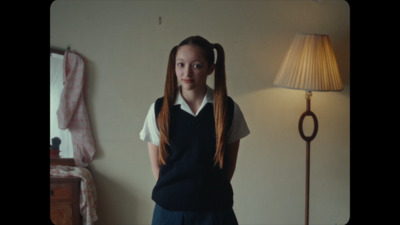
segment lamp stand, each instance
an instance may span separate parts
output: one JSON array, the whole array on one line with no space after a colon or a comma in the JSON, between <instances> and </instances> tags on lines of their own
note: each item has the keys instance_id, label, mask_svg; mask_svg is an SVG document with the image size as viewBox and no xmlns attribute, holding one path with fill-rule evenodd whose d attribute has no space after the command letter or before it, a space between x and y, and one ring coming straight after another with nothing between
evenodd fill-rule
<instances>
[{"instance_id":1,"label":"lamp stand","mask_svg":"<svg viewBox=\"0 0 400 225\"><path fill-rule=\"evenodd\" d=\"M310 143L315 137L317 133L318 129L318 121L315 114L310 110L310 102L312 94L312 92L307 90L305 95L307 107L306 110L301 116L299 120L298 128L302 139L306 141L306 196L305 217L305 224L308 225L309 223L309 187L310 181L309 177L310 173ZM309 136L304 135L303 126L304 119L306 116L311 116L313 119L314 124L314 128L313 133Z\"/></svg>"}]
</instances>

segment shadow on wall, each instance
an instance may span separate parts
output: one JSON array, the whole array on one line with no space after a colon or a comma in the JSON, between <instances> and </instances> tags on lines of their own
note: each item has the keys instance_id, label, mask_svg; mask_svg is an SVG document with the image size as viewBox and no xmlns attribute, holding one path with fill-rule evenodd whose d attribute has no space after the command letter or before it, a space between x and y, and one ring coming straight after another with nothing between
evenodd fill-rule
<instances>
[{"instance_id":1,"label":"shadow on wall","mask_svg":"<svg viewBox=\"0 0 400 225\"><path fill-rule=\"evenodd\" d=\"M92 163L89 167L95 183L97 195L97 209L98 221L95 222L96 225L106 225L115 224L116 221L130 221L130 223L125 225L138 224L142 224L144 220L151 221L151 216L147 209L153 206L143 206L143 202L147 202L151 203L148 199L147 193L143 193L138 189L135 188L131 183L127 183L113 178L102 173L98 173Z\"/></svg>"}]
</instances>

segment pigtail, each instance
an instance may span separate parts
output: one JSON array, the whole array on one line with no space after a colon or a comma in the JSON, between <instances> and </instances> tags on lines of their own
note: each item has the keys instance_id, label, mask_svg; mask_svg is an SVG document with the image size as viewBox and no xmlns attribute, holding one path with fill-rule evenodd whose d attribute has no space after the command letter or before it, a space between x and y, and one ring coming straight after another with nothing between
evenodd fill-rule
<instances>
[{"instance_id":1,"label":"pigtail","mask_svg":"<svg viewBox=\"0 0 400 225\"><path fill-rule=\"evenodd\" d=\"M222 170L223 164L225 150L227 146L227 129L228 125L227 110L227 89L226 84L225 61L225 57L223 47L219 44L215 43L213 46L217 52L217 57L214 78L214 113L216 136L216 152L214 157L215 165L219 164L219 166Z\"/></svg>"},{"instance_id":2,"label":"pigtail","mask_svg":"<svg viewBox=\"0 0 400 225\"><path fill-rule=\"evenodd\" d=\"M165 165L168 154L167 147L170 143L169 142L169 136L170 114L170 110L174 103L176 94L178 89L177 84L177 79L175 73L175 59L178 47L176 45L171 51L169 57L167 71L165 86L164 92L163 103L162 107L158 116L157 123L159 130L160 134L159 153L159 162L161 165Z\"/></svg>"}]
</instances>

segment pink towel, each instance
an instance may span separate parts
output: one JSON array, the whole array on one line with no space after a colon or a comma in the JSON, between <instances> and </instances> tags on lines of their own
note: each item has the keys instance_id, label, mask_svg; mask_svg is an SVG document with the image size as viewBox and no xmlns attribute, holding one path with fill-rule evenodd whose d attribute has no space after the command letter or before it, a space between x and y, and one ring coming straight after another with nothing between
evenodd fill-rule
<instances>
[{"instance_id":1,"label":"pink towel","mask_svg":"<svg viewBox=\"0 0 400 225\"><path fill-rule=\"evenodd\" d=\"M87 94L86 90L84 65L85 65L84 59L78 54L67 50L64 55L64 70L63 75L64 87L61 95L60 104L57 113L59 129L67 129L71 132L74 154L75 165L82 167L85 167L92 161L95 150L95 145L91 129L87 106L86 107L87 99Z\"/></svg>"}]
</instances>

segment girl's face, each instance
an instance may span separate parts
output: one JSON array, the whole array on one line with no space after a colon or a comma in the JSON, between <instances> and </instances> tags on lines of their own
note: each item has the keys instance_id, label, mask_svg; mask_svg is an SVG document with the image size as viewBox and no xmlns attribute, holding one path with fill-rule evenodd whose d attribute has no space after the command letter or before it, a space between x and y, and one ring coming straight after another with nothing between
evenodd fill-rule
<instances>
[{"instance_id":1,"label":"girl's face","mask_svg":"<svg viewBox=\"0 0 400 225\"><path fill-rule=\"evenodd\" d=\"M208 66L208 62L204 56L202 50L198 46L192 45L182 45L178 50L176 56L175 72L177 77L178 81L181 85L183 90L201 90L205 88L206 84L207 76L211 74L215 67L213 63L212 66Z\"/></svg>"}]
</instances>

